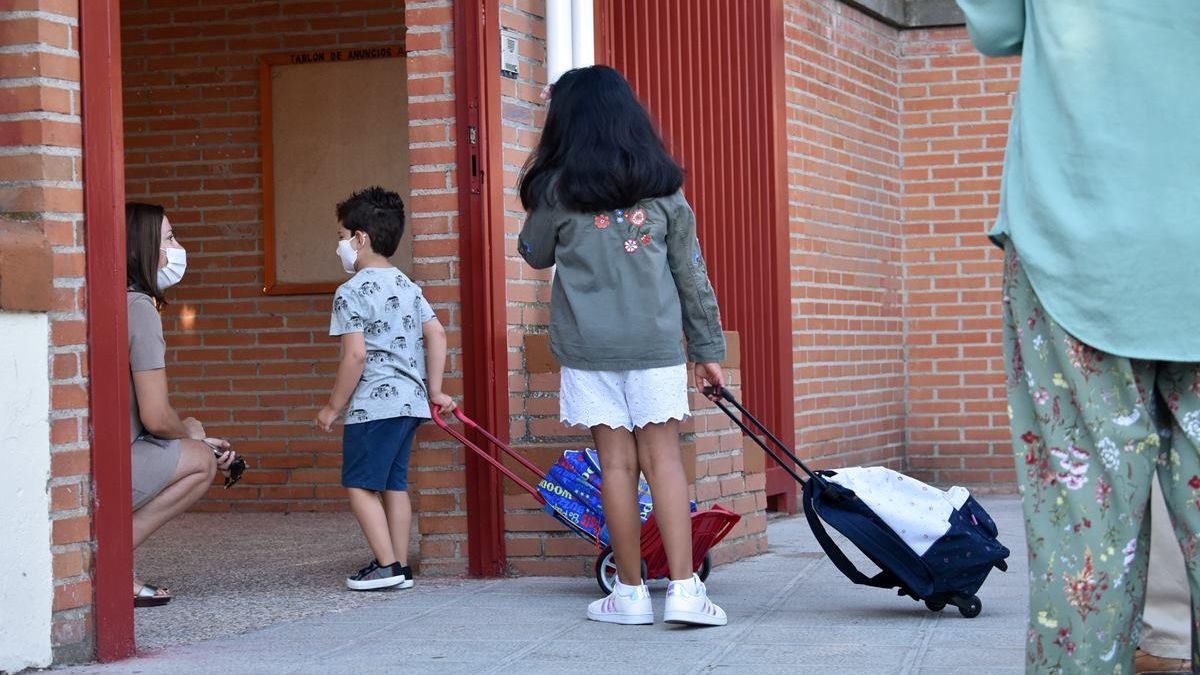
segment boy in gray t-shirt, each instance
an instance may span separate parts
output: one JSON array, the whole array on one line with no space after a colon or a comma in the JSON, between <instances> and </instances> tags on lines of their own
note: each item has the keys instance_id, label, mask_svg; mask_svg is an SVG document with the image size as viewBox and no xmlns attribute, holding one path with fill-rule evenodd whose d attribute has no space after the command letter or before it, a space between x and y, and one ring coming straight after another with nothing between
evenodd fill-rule
<instances>
[{"instance_id":1,"label":"boy in gray t-shirt","mask_svg":"<svg viewBox=\"0 0 1200 675\"><path fill-rule=\"evenodd\" d=\"M412 513L407 488L407 474L412 442L418 425L431 416L431 406L450 412L456 405L441 389L446 357L445 331L417 285L390 263L404 230L403 203L395 193L374 187L356 193L336 207L340 226L337 252L345 271L355 276L338 288L334 299L330 335L341 337L342 353L330 401L317 415L316 426L329 433L338 416L344 413L342 485L347 488L351 507L376 558L346 580L352 590L413 587L413 574L406 561Z\"/></svg>"}]
</instances>

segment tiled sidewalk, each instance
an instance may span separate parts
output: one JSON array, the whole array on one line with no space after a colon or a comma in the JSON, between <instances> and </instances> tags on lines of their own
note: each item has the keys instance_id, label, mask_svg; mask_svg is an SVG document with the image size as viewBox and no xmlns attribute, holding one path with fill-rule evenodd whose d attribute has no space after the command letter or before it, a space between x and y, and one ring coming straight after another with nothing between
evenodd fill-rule
<instances>
[{"instance_id":1,"label":"tiled sidewalk","mask_svg":"<svg viewBox=\"0 0 1200 675\"><path fill-rule=\"evenodd\" d=\"M636 628L586 622L583 609L599 592L591 578L525 578L479 581L421 579L415 590L357 595L340 589L341 577L363 557L356 529L349 515L187 515L152 543L139 564L150 580L172 582L179 597L165 609L138 611L141 658L121 663L69 669L79 673L368 673L731 672L877 675L887 673L1022 673L1027 576L1019 502L1011 496L981 499L997 521L1003 542L1013 551L1009 573L994 573L980 593L984 611L977 619L962 619L953 608L936 615L910 599L848 583L819 550L803 518L778 519L771 524L769 553L716 569L709 581L710 596L727 610L731 623L724 628L694 629L659 624ZM277 560L286 579L257 573L263 561L245 562L254 555ZM664 585L651 586L660 615ZM328 554L313 557L314 541Z\"/></svg>"}]
</instances>

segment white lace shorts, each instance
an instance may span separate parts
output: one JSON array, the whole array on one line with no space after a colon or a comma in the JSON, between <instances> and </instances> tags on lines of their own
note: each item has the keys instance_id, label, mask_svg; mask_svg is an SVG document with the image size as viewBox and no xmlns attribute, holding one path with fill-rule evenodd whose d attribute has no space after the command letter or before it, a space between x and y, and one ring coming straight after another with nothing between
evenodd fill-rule
<instances>
[{"instance_id":1,"label":"white lace shorts","mask_svg":"<svg viewBox=\"0 0 1200 675\"><path fill-rule=\"evenodd\" d=\"M590 427L600 425L631 430L654 423L685 419L690 413L687 390L688 384L686 363L674 366L626 371L591 371L562 367L560 375L560 419L564 424Z\"/></svg>"}]
</instances>

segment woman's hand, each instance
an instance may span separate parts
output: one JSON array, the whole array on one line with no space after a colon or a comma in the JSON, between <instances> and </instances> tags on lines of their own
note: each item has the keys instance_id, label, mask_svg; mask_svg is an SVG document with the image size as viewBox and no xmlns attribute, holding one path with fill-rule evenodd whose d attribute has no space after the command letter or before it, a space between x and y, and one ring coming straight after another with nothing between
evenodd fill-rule
<instances>
[{"instance_id":1,"label":"woman's hand","mask_svg":"<svg viewBox=\"0 0 1200 675\"><path fill-rule=\"evenodd\" d=\"M338 417L339 412L329 405L325 405L319 412L315 420L315 425L322 431L328 433L332 432L333 425Z\"/></svg>"},{"instance_id":2,"label":"woman's hand","mask_svg":"<svg viewBox=\"0 0 1200 675\"><path fill-rule=\"evenodd\" d=\"M228 477L230 465L234 462L237 457L235 451L229 450L230 444L227 440L216 438L202 438L203 442L215 451L223 451L217 457L217 468Z\"/></svg>"},{"instance_id":3,"label":"woman's hand","mask_svg":"<svg viewBox=\"0 0 1200 675\"><path fill-rule=\"evenodd\" d=\"M435 413L440 412L452 412L457 406L453 399L443 392L438 391L436 392L430 392L430 404Z\"/></svg>"},{"instance_id":4,"label":"woman's hand","mask_svg":"<svg viewBox=\"0 0 1200 675\"><path fill-rule=\"evenodd\" d=\"M713 394L708 396L709 399L715 401L720 398L719 391L724 385L722 370L719 363L714 362L710 363L697 363L694 370L695 378L695 385L698 391L704 393L705 382L714 388Z\"/></svg>"},{"instance_id":5,"label":"woman's hand","mask_svg":"<svg viewBox=\"0 0 1200 675\"><path fill-rule=\"evenodd\" d=\"M188 438L195 440L204 440L207 436L201 423L193 417L189 417L181 421Z\"/></svg>"}]
</instances>

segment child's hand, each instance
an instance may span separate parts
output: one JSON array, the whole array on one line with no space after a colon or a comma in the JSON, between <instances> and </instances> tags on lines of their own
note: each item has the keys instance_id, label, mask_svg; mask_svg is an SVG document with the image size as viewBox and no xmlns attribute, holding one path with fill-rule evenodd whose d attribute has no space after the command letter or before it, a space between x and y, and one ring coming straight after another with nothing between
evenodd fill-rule
<instances>
[{"instance_id":1,"label":"child's hand","mask_svg":"<svg viewBox=\"0 0 1200 675\"><path fill-rule=\"evenodd\" d=\"M439 391L430 393L430 401L431 407L435 412L451 412L456 408L456 404L451 397Z\"/></svg>"},{"instance_id":2,"label":"child's hand","mask_svg":"<svg viewBox=\"0 0 1200 675\"><path fill-rule=\"evenodd\" d=\"M333 431L332 427L338 416L338 411L326 404L319 412L315 421L317 428L324 432L329 433Z\"/></svg>"},{"instance_id":3,"label":"child's hand","mask_svg":"<svg viewBox=\"0 0 1200 675\"><path fill-rule=\"evenodd\" d=\"M714 388L713 394L709 396L710 400L717 401L720 397L719 392L723 385L723 375L719 363L697 363L694 370L695 376L695 384L698 391L703 393L706 382Z\"/></svg>"}]
</instances>

